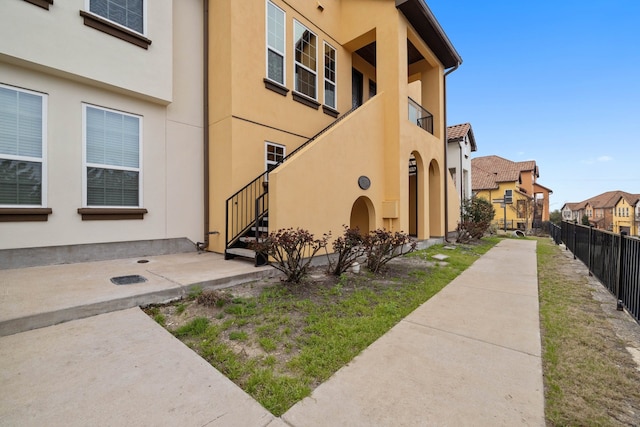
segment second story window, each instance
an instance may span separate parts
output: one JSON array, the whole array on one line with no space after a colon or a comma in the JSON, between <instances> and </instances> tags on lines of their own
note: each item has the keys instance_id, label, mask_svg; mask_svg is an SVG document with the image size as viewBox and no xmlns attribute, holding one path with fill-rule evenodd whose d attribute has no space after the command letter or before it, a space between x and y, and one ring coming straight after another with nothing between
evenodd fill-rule
<instances>
[{"instance_id":1,"label":"second story window","mask_svg":"<svg viewBox=\"0 0 640 427\"><path fill-rule=\"evenodd\" d=\"M267 78L284 86L285 80L285 12L271 2L267 0L267 33L266 37L267 41Z\"/></svg>"},{"instance_id":2,"label":"second story window","mask_svg":"<svg viewBox=\"0 0 640 427\"><path fill-rule=\"evenodd\" d=\"M46 196L46 95L21 89L14 88L10 86L0 85L0 206L11 207L42 207L47 205Z\"/></svg>"},{"instance_id":3,"label":"second story window","mask_svg":"<svg viewBox=\"0 0 640 427\"><path fill-rule=\"evenodd\" d=\"M324 47L324 104L329 107L335 109L337 108L336 95L336 50L325 42Z\"/></svg>"},{"instance_id":4,"label":"second story window","mask_svg":"<svg viewBox=\"0 0 640 427\"><path fill-rule=\"evenodd\" d=\"M317 99L317 36L299 22L294 21L294 50L295 54L294 69L295 82L294 89L297 92L315 100Z\"/></svg>"},{"instance_id":5,"label":"second story window","mask_svg":"<svg viewBox=\"0 0 640 427\"><path fill-rule=\"evenodd\" d=\"M122 26L141 34L144 34L144 0L86 0L88 3L88 10L93 13Z\"/></svg>"}]
</instances>

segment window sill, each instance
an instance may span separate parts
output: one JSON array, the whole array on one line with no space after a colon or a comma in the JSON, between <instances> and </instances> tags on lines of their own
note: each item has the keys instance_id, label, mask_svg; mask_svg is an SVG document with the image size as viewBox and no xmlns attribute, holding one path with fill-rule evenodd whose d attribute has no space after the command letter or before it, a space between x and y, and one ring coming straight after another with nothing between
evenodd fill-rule
<instances>
[{"instance_id":1,"label":"window sill","mask_svg":"<svg viewBox=\"0 0 640 427\"><path fill-rule=\"evenodd\" d=\"M148 213L147 209L141 208L78 208L78 213L82 215L82 221L93 220L140 220L144 219L144 215Z\"/></svg>"},{"instance_id":2,"label":"window sill","mask_svg":"<svg viewBox=\"0 0 640 427\"><path fill-rule=\"evenodd\" d=\"M292 93L294 100L314 109L318 109L320 105L317 101L304 95L294 92Z\"/></svg>"},{"instance_id":3,"label":"window sill","mask_svg":"<svg viewBox=\"0 0 640 427\"><path fill-rule=\"evenodd\" d=\"M0 208L0 222L24 222L47 221L49 216L52 212L52 208Z\"/></svg>"},{"instance_id":4,"label":"window sill","mask_svg":"<svg viewBox=\"0 0 640 427\"><path fill-rule=\"evenodd\" d=\"M49 6L53 4L53 0L24 0L27 1L27 2L45 9L48 10L49 10Z\"/></svg>"},{"instance_id":5,"label":"window sill","mask_svg":"<svg viewBox=\"0 0 640 427\"><path fill-rule=\"evenodd\" d=\"M135 32L116 25L111 22L92 13L80 10L80 14L84 19L84 23L85 25L133 44L142 48L147 49L152 42L151 40Z\"/></svg>"},{"instance_id":6,"label":"window sill","mask_svg":"<svg viewBox=\"0 0 640 427\"><path fill-rule=\"evenodd\" d=\"M328 115L333 116L331 117L336 118L339 116L339 112L336 110L332 108L325 105L323 105L323 112Z\"/></svg>"},{"instance_id":7,"label":"window sill","mask_svg":"<svg viewBox=\"0 0 640 427\"><path fill-rule=\"evenodd\" d=\"M289 91L287 88L279 84L268 79L264 78L263 80L266 88L275 92L283 96L286 96Z\"/></svg>"}]
</instances>

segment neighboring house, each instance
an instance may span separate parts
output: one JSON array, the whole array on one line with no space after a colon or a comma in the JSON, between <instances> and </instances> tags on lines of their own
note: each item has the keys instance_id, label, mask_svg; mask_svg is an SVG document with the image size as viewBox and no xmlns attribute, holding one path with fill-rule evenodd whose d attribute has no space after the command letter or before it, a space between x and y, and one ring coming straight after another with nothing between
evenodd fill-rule
<instances>
[{"instance_id":1,"label":"neighboring house","mask_svg":"<svg viewBox=\"0 0 640 427\"><path fill-rule=\"evenodd\" d=\"M471 198L472 194L471 161L471 153L477 151L477 147L471 124L466 123L447 127L447 131L448 145L447 162L449 173L455 185L459 201Z\"/></svg>"},{"instance_id":2,"label":"neighboring house","mask_svg":"<svg viewBox=\"0 0 640 427\"><path fill-rule=\"evenodd\" d=\"M568 220L575 220L580 223L584 215L588 216L589 223L596 228L618 233L624 231L631 235L639 235L638 225L640 218L639 204L640 194L635 194L617 190L613 190L598 195L585 200L579 203L566 203L563 207L563 219Z\"/></svg>"},{"instance_id":3,"label":"neighboring house","mask_svg":"<svg viewBox=\"0 0 640 427\"><path fill-rule=\"evenodd\" d=\"M97 243L109 243L109 256L127 246L136 250L170 246L178 240L232 257L246 252L251 235L297 226L319 235L329 232L339 236L345 224L365 232L378 228L410 233L420 239L444 236L449 225L445 125L445 75L463 62L423 0L244 1L222 0L115 2L106 1L6 0L0 18L0 84L7 96L5 107L29 117L26 121L4 116L21 135L0 144L1 173L9 180L0 184L7 192L0 205L0 245L6 250L40 247L76 248L80 259L96 258L85 252ZM33 138L33 129L22 128L23 123L39 129L41 136Z\"/></svg>"},{"instance_id":4,"label":"neighboring house","mask_svg":"<svg viewBox=\"0 0 640 427\"><path fill-rule=\"evenodd\" d=\"M562 216L563 221L576 221L580 222L584 211L584 203L565 203L561 210Z\"/></svg>"},{"instance_id":5,"label":"neighboring house","mask_svg":"<svg viewBox=\"0 0 640 427\"><path fill-rule=\"evenodd\" d=\"M330 231L335 237L341 234L343 225L358 227L363 233L378 228L406 232L420 239L442 238L448 225L446 213L445 108L445 70L459 66L461 59L423 0L383 0L310 2L305 0L228 1L210 2L210 84L212 103L209 110L211 207L209 219L209 250L226 253L228 257L250 254L245 245L259 232L269 232L290 227L302 227L319 236Z\"/></svg>"},{"instance_id":6,"label":"neighboring house","mask_svg":"<svg viewBox=\"0 0 640 427\"><path fill-rule=\"evenodd\" d=\"M0 20L0 268L39 264L194 250L203 233L203 30L202 3L197 1L159 1L129 2L116 8L118 2L67 0L3 0Z\"/></svg>"},{"instance_id":7,"label":"neighboring house","mask_svg":"<svg viewBox=\"0 0 640 427\"><path fill-rule=\"evenodd\" d=\"M625 193L620 196L612 211L613 217L613 233L626 233L627 235L638 236L640 235L639 225L640 221L639 209L640 207L640 194L633 194Z\"/></svg>"},{"instance_id":8,"label":"neighboring house","mask_svg":"<svg viewBox=\"0 0 640 427\"><path fill-rule=\"evenodd\" d=\"M498 156L492 155L472 159L472 189L475 196L484 198L492 202L496 212L495 220L501 228L506 223L507 227L526 229L537 226L543 221L549 221L549 196L553 191L538 183L539 171L535 161L514 162ZM513 202L503 206L502 201L506 198Z\"/></svg>"}]
</instances>

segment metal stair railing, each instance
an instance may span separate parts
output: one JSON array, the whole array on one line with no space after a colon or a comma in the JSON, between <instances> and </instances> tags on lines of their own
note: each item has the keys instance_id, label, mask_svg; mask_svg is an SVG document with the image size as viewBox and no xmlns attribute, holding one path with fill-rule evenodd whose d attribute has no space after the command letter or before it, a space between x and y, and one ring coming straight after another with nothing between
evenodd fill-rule
<instances>
[{"instance_id":1,"label":"metal stair railing","mask_svg":"<svg viewBox=\"0 0 640 427\"><path fill-rule=\"evenodd\" d=\"M268 176L269 172L276 168L310 144L349 115L359 107L354 107L331 123L285 157L269 170L262 173L227 199L226 202L225 249L229 249L234 244L255 225L257 233L260 220L266 215L268 208Z\"/></svg>"}]
</instances>

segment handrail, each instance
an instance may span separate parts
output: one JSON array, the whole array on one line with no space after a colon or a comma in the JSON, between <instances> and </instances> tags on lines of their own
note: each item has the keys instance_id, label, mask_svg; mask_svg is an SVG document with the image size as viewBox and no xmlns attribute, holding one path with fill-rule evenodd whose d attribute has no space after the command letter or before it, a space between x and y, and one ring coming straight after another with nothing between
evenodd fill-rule
<instances>
[{"instance_id":1,"label":"handrail","mask_svg":"<svg viewBox=\"0 0 640 427\"><path fill-rule=\"evenodd\" d=\"M410 97L408 97L409 111L409 120L414 121L417 126L423 129L432 134L433 134L433 116L431 113ZM411 113L413 108L413 114Z\"/></svg>"},{"instance_id":2,"label":"handrail","mask_svg":"<svg viewBox=\"0 0 640 427\"><path fill-rule=\"evenodd\" d=\"M355 107L350 110L335 120L289 154L279 161L269 170L262 173L227 199L226 206L225 247L228 249L230 245L234 243L255 224L257 229L258 222L268 209L268 198L262 201L263 211L258 215L257 208L259 199L263 199L268 190L268 174L273 170L307 146L349 115L359 107ZM255 211L253 203L255 203Z\"/></svg>"}]
</instances>

